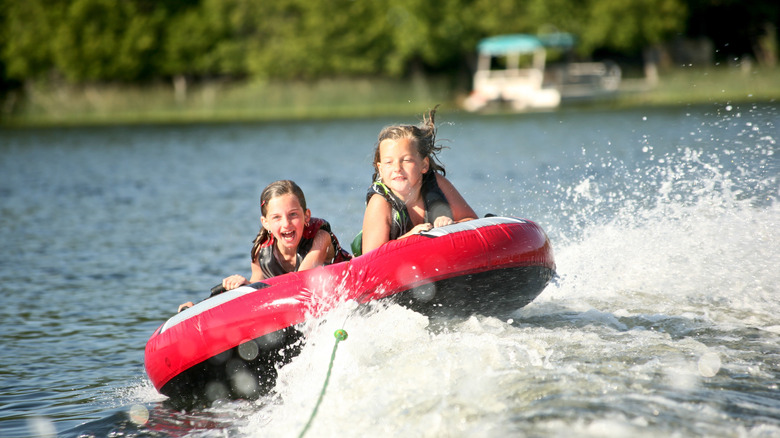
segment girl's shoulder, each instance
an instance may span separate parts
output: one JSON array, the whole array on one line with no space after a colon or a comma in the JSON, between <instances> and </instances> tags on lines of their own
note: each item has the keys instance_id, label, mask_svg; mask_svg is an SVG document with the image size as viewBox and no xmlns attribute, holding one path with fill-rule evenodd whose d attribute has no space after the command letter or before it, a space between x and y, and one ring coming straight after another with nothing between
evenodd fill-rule
<instances>
[{"instance_id":1,"label":"girl's shoulder","mask_svg":"<svg viewBox=\"0 0 780 438\"><path fill-rule=\"evenodd\" d=\"M434 173L436 180L437 183L440 184L443 182L447 184L451 185L450 181L443 175L441 173L435 172Z\"/></svg>"},{"instance_id":2,"label":"girl's shoulder","mask_svg":"<svg viewBox=\"0 0 780 438\"><path fill-rule=\"evenodd\" d=\"M383 211L390 212L392 209L392 200L388 197L378 193L375 193L368 197L366 205L366 211Z\"/></svg>"},{"instance_id":3,"label":"girl's shoulder","mask_svg":"<svg viewBox=\"0 0 780 438\"><path fill-rule=\"evenodd\" d=\"M436 182L440 189L445 193L452 192L450 191L456 190L453 184L443 175L436 173Z\"/></svg>"},{"instance_id":4,"label":"girl's shoulder","mask_svg":"<svg viewBox=\"0 0 780 438\"><path fill-rule=\"evenodd\" d=\"M313 239L321 229L327 232L331 231L330 230L330 226L328 222L324 219L315 217L311 217L308 223L305 225L303 233L303 238L309 239Z\"/></svg>"}]
</instances>

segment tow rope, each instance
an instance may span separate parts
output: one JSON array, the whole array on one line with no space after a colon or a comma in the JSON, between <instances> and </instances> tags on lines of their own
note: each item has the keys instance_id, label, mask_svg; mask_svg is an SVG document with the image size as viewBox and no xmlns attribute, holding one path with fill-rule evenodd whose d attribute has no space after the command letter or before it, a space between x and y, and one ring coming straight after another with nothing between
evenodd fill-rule
<instances>
[{"instance_id":1,"label":"tow rope","mask_svg":"<svg viewBox=\"0 0 780 438\"><path fill-rule=\"evenodd\" d=\"M301 438L305 435L312 423L316 415L320 405L324 397L329 381L338 345L340 341L344 341L347 339L348 335L346 331L342 329L339 329L335 331L334 335L336 339L333 349L324 384L320 394L319 398L307 423L299 436Z\"/></svg>"}]
</instances>

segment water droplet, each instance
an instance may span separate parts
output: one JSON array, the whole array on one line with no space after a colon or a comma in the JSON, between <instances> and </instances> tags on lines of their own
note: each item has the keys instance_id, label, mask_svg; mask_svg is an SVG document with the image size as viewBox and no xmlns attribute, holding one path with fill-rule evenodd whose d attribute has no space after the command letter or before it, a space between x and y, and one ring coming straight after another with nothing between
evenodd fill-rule
<instances>
[{"instance_id":1,"label":"water droplet","mask_svg":"<svg viewBox=\"0 0 780 438\"><path fill-rule=\"evenodd\" d=\"M701 356L698 362L698 368L701 375L705 377L713 377L718 373L721 366L721 362L720 358L718 354L714 352L708 352Z\"/></svg>"},{"instance_id":2,"label":"water droplet","mask_svg":"<svg viewBox=\"0 0 780 438\"><path fill-rule=\"evenodd\" d=\"M140 405L134 405L129 408L129 419L134 423L138 425L142 425L146 424L149 418L149 412L144 406Z\"/></svg>"},{"instance_id":3,"label":"water droplet","mask_svg":"<svg viewBox=\"0 0 780 438\"><path fill-rule=\"evenodd\" d=\"M38 437L49 437L54 438L56 435L56 429L52 421L45 417L35 417L28 419L28 427L31 433L31 436Z\"/></svg>"}]
</instances>

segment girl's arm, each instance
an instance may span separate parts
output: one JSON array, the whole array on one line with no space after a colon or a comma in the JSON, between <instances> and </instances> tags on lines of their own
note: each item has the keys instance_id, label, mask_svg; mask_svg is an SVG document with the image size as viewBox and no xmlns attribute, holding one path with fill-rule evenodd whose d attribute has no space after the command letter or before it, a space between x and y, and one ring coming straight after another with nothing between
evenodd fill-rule
<instances>
[{"instance_id":1,"label":"girl's arm","mask_svg":"<svg viewBox=\"0 0 780 438\"><path fill-rule=\"evenodd\" d=\"M362 232L362 250L363 254L377 248L390 240L390 223L392 211L389 203L385 201L381 195L376 194L371 197L365 210ZM411 230L398 238L399 240L432 228L431 223L423 223L416 226Z\"/></svg>"},{"instance_id":2,"label":"girl's arm","mask_svg":"<svg viewBox=\"0 0 780 438\"><path fill-rule=\"evenodd\" d=\"M382 196L375 194L370 198L365 210L362 228L362 252L365 254L374 249L389 241L390 231L390 217L392 212L389 204Z\"/></svg>"},{"instance_id":3,"label":"girl's arm","mask_svg":"<svg viewBox=\"0 0 780 438\"><path fill-rule=\"evenodd\" d=\"M252 283L263 280L263 274L259 264L253 261L251 265L252 271L252 275L250 280L248 280L244 277L240 275L234 275L224 278L221 285L227 290L231 290L239 287L243 285ZM185 309L194 306L192 301L179 305L178 312L180 312Z\"/></svg>"},{"instance_id":4,"label":"girl's arm","mask_svg":"<svg viewBox=\"0 0 780 438\"><path fill-rule=\"evenodd\" d=\"M331 259L333 258L335 250L332 249L332 242L329 233L324 230L319 230L314 239L311 249L303 259L297 271L302 271L323 265L328 258L329 254Z\"/></svg>"},{"instance_id":5,"label":"girl's arm","mask_svg":"<svg viewBox=\"0 0 780 438\"><path fill-rule=\"evenodd\" d=\"M438 184L448 201L453 214L453 222L461 222L476 219L477 215L454 186L454 185L443 176L437 173L436 176Z\"/></svg>"},{"instance_id":6,"label":"girl's arm","mask_svg":"<svg viewBox=\"0 0 780 438\"><path fill-rule=\"evenodd\" d=\"M261 268L257 261L252 261L251 266L251 270L252 272L251 277L248 282L249 283L253 283L264 280L264 276Z\"/></svg>"}]
</instances>

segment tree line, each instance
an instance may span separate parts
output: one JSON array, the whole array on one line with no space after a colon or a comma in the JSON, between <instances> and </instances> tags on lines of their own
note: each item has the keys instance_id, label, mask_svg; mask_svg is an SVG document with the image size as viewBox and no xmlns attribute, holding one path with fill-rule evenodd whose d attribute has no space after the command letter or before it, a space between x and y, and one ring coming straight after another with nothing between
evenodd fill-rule
<instances>
[{"instance_id":1,"label":"tree line","mask_svg":"<svg viewBox=\"0 0 780 438\"><path fill-rule=\"evenodd\" d=\"M308 79L331 76L368 75L398 77L414 72L449 72L467 68L480 38L503 33L537 33L555 29L576 35L578 56L586 58L603 51L636 57L644 49L680 36L739 35L732 48L742 45L748 51L758 51L780 15L776 0L291 0L0 0L0 81L6 84L59 77L73 83L105 82L138 82L177 78L251 77L289 79Z\"/></svg>"}]
</instances>

